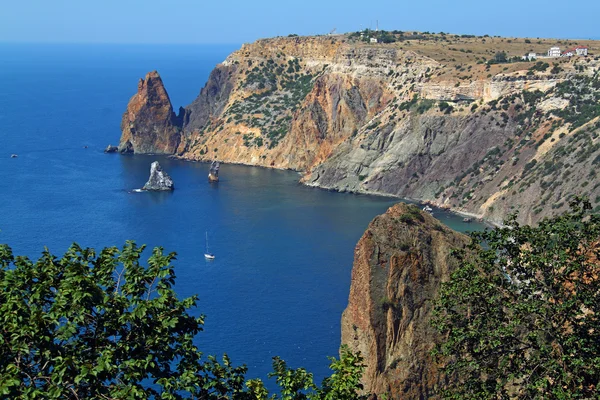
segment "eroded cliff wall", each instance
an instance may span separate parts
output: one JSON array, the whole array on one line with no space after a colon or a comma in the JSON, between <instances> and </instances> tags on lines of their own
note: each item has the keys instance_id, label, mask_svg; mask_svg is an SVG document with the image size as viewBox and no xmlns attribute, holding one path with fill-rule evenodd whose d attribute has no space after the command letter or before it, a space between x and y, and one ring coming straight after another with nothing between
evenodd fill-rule
<instances>
[{"instance_id":1,"label":"eroded cliff wall","mask_svg":"<svg viewBox=\"0 0 600 400\"><path fill-rule=\"evenodd\" d=\"M553 65L528 62L489 65L485 60L501 46L514 46L518 39L468 38L433 35L427 40L406 40L391 44L367 44L345 35L265 39L243 46L215 68L198 98L176 117L165 93L158 89L155 96L145 95L144 79L124 118L121 148L141 152L166 152L191 160L213 160L303 171L305 184L343 191L386 194L417 199L500 222L508 214L518 210L520 221L531 223L565 209L573 195L587 194L600 210L600 178L593 172L600 156L600 106L600 61L591 56L556 60ZM590 49L600 49L597 43L589 41Z\"/></svg>"},{"instance_id":2,"label":"eroded cliff wall","mask_svg":"<svg viewBox=\"0 0 600 400\"><path fill-rule=\"evenodd\" d=\"M367 366L363 379L365 393L384 394L393 399L426 399L435 397L445 382L445 376L438 368L430 353L435 343L440 341L439 335L431 325L431 315L434 301L442 283L448 279L456 261L450 255L451 250L464 247L470 239L447 228L429 214L421 212L417 207L401 203L392 207L385 213L372 221L356 246L348 306L342 316L342 343L363 355Z\"/></svg>"}]
</instances>

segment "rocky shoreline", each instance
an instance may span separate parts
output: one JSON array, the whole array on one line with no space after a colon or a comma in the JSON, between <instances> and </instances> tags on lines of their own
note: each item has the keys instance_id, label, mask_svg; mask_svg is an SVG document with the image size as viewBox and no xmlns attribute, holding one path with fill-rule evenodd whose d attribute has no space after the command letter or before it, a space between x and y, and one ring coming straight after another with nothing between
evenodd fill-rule
<instances>
[{"instance_id":1,"label":"rocky shoreline","mask_svg":"<svg viewBox=\"0 0 600 400\"><path fill-rule=\"evenodd\" d=\"M176 114L158 72L152 71L142 79L123 116L119 152L167 154L194 161L212 161L302 171L302 183L338 191L389 196L432 204L472 218L481 219L499 226L505 217L519 210L518 222L531 224L568 209L569 198L586 192L600 212L600 175L590 174L600 154L600 146L594 145L600 129L600 116L592 112L582 115L577 106L591 98L600 100L600 92L587 93L590 82L599 79L600 59L591 57L561 61L559 66L545 71L526 61L494 66L480 62L485 49L508 45L496 38L456 39L473 53L465 52L458 71L469 71L461 74L440 55L420 53L421 41L410 41L410 50L399 44L368 45L342 35L330 38L314 37L264 39L244 46L215 67L197 99ZM590 41L589 46L600 50L598 43ZM427 40L443 40L435 35Z\"/></svg>"}]
</instances>

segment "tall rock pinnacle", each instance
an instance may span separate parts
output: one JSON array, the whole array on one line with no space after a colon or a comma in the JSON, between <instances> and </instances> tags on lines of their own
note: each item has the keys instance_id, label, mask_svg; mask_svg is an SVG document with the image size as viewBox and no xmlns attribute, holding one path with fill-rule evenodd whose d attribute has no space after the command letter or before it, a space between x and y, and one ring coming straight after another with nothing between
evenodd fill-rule
<instances>
[{"instance_id":1,"label":"tall rock pinnacle","mask_svg":"<svg viewBox=\"0 0 600 400\"><path fill-rule=\"evenodd\" d=\"M365 392L377 394L387 393L389 398L416 399L435 398L439 389L444 386L446 378L429 352L442 339L431 324L433 304L442 282L448 280L456 262L450 255L451 249L464 247L470 241L467 237L444 226L431 216L414 206L400 203L392 207L384 214L377 217L372 221L356 247L348 306L342 316L342 343L348 345L354 351L361 351L367 365L363 379Z\"/></svg>"},{"instance_id":2,"label":"tall rock pinnacle","mask_svg":"<svg viewBox=\"0 0 600 400\"><path fill-rule=\"evenodd\" d=\"M152 71L147 74L144 79L140 79L137 92L130 100L122 119L121 126L122 134L119 145L119 152L124 153L149 154L174 154L181 141L182 115L176 116L169 98L162 81L157 71Z\"/></svg>"}]
</instances>

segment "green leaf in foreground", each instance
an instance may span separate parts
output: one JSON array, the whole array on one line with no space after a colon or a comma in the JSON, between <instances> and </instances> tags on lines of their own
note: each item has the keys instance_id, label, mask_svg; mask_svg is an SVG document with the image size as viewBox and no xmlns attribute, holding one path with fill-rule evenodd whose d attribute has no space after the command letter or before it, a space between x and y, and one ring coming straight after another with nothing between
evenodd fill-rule
<instances>
[{"instance_id":1,"label":"green leaf in foreground","mask_svg":"<svg viewBox=\"0 0 600 400\"><path fill-rule=\"evenodd\" d=\"M453 382L443 395L448 398L490 399L507 398L530 399L600 399L600 218L590 213L591 205L578 198L572 205L572 211L561 216L541 221L537 227L521 226L513 218L506 222L507 227L474 234L471 249L455 253L462 263L443 287L436 309L434 324L448 339L435 349ZM481 248L477 243L485 243L486 248Z\"/></svg>"}]
</instances>

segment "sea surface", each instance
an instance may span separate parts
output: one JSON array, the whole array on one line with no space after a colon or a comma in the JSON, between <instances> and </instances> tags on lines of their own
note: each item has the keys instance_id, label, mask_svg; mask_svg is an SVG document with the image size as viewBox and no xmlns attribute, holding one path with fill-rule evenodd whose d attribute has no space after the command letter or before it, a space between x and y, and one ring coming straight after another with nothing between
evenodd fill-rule
<instances>
[{"instance_id":1,"label":"sea surface","mask_svg":"<svg viewBox=\"0 0 600 400\"><path fill-rule=\"evenodd\" d=\"M16 254L37 258L46 245L55 255L61 255L73 241L87 247L121 246L127 239L179 253L175 263L177 279L176 288L181 297L199 294L199 305L193 312L206 315L205 331L196 338L204 354L229 355L235 364L248 364L248 376L266 379L274 355L282 356L291 367L304 367L313 372L318 383L328 372L328 356L336 356L340 343L340 319L347 302L354 247L371 219L399 200L381 197L335 193L299 185L296 172L230 165L221 166L221 182L214 186L207 183L208 165L151 156L124 156L102 153L106 145L119 143L121 117L131 96L137 91L137 80L155 68L161 74L175 109L194 100L213 67L239 46L33 45L0 44L0 243L8 243ZM174 193L137 193L148 178L150 163L157 159L175 181ZM482 228L477 224L464 224L461 217L436 209L433 214L451 227L462 231ZM204 260L206 234L215 261Z\"/></svg>"}]
</instances>

